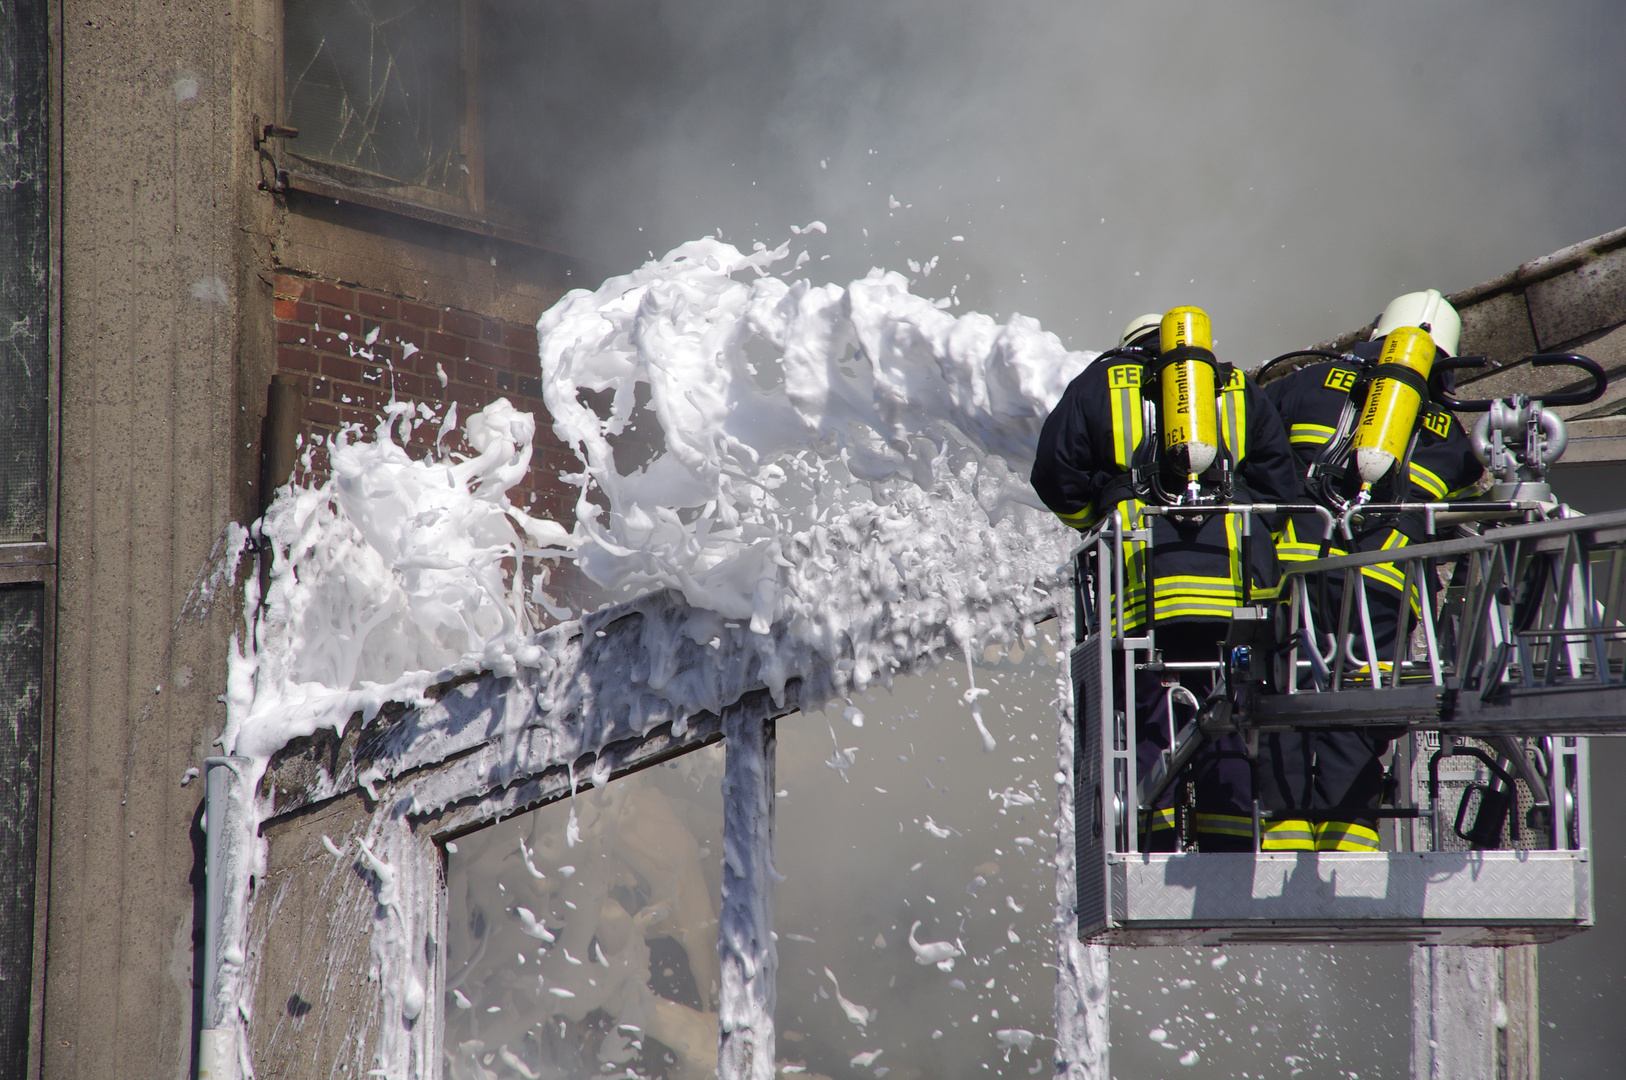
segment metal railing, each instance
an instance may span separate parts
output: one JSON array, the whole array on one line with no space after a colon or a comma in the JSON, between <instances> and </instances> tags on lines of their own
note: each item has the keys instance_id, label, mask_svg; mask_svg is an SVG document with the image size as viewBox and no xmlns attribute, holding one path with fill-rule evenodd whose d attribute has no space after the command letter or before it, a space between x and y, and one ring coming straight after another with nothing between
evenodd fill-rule
<instances>
[{"instance_id":1,"label":"metal railing","mask_svg":"<svg viewBox=\"0 0 1626 1080\"><path fill-rule=\"evenodd\" d=\"M1399 723L1475 735L1626 734L1626 510L1602 515L1557 517L1520 524L1494 524L1473 535L1289 564L1283 567L1282 597L1288 613L1273 694L1254 693L1245 709L1250 723L1265 728ZM1400 583L1402 629L1409 609L1415 625L1411 633L1398 632L1384 655L1373 631L1370 572L1375 567ZM1430 513L1430 527L1441 519L1465 522L1460 504L1417 504L1378 508L1386 512ZM1334 574L1343 580L1336 609L1316 599Z\"/></svg>"},{"instance_id":2,"label":"metal railing","mask_svg":"<svg viewBox=\"0 0 1626 1080\"><path fill-rule=\"evenodd\" d=\"M1243 735L1252 751L1261 732L1378 726L1437 732L1438 747L1424 767L1421 737L1403 738L1390 767L1398 795L1375 816L1397 819L1391 843L1401 850L1436 850L1458 841L1495 846L1488 821L1502 838L1561 850L1584 847L1585 745L1573 735L1626 731L1626 512L1587 517L1557 516L1535 503L1372 504L1359 509L1363 535L1372 523L1407 515L1431 536L1449 527L1463 536L1284 564L1279 590L1257 590L1246 573L1227 638L1212 661L1165 662L1158 649L1156 588L1149 522L1131 529L1120 507L1087 534L1075 554L1075 613L1079 645L1072 660L1080 723L1078 806L1099 816L1091 826L1107 851L1139 852L1151 812L1209 740L1225 732ZM1218 690L1203 703L1183 687L1171 686L1166 749L1147 776L1140 776L1136 753L1135 674L1181 668L1212 670ZM1142 507L1145 516L1239 516L1243 567L1251 567L1251 534L1255 515L1314 514L1328 546L1355 549L1354 514L1337 517L1313 503ZM1454 808L1441 803L1439 769L1456 757L1478 761L1475 781L1455 781ZM1400 596L1392 642L1383 642L1373 614L1379 603L1394 607ZM1374 598L1371 568L1379 568L1391 584L1387 598ZM1144 590L1139 604L1125 603L1131 579ZM1193 715L1183 726L1175 724L1175 700ZM1255 850L1267 814L1255 807Z\"/></svg>"}]
</instances>

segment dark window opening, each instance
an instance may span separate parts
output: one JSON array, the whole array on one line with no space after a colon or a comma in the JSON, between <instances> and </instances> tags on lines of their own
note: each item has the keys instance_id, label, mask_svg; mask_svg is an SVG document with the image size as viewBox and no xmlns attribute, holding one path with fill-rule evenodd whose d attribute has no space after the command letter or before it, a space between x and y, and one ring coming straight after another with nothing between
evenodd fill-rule
<instances>
[{"instance_id":1,"label":"dark window opening","mask_svg":"<svg viewBox=\"0 0 1626 1080\"><path fill-rule=\"evenodd\" d=\"M283 51L283 85L286 122L300 131L286 152L345 183L363 187L396 189L419 198L436 193L479 206L471 180L470 159L478 157L465 102L465 15L472 20L476 6L463 0L286 0Z\"/></svg>"},{"instance_id":2,"label":"dark window opening","mask_svg":"<svg viewBox=\"0 0 1626 1080\"><path fill-rule=\"evenodd\" d=\"M609 236L632 232L626 243L639 243L633 221L652 221L662 166L657 141L683 123L683 103L703 76L686 68L685 52L656 0L285 0L283 12L281 113L277 120L299 134L274 139L270 148L292 189L589 257L602 256Z\"/></svg>"}]
</instances>

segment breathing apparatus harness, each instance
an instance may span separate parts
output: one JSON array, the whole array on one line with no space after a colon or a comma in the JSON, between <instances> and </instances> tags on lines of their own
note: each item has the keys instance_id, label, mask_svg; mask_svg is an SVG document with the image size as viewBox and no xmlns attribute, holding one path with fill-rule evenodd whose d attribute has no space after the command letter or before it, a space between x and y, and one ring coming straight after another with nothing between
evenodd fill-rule
<instances>
[{"instance_id":1,"label":"breathing apparatus harness","mask_svg":"<svg viewBox=\"0 0 1626 1080\"><path fill-rule=\"evenodd\" d=\"M1097 363L1123 358L1139 365L1138 382L1142 414L1142 435L1127 464L1127 472L1109 481L1096 498L1103 512L1127 497L1166 506L1199 505L1230 502L1236 494L1235 463L1231 449L1218 432L1218 401L1233 377L1233 365L1214 358L1208 318L1199 308L1175 308L1165 315L1160 330L1160 347L1155 349L1134 345L1119 346L1098 356ZM1165 472L1185 479L1184 489L1165 485Z\"/></svg>"},{"instance_id":2,"label":"breathing apparatus harness","mask_svg":"<svg viewBox=\"0 0 1626 1080\"><path fill-rule=\"evenodd\" d=\"M1454 403L1445 387L1446 373L1456 369L1480 367L1487 363L1483 357L1433 357L1434 344L1425 330L1400 326L1390 334L1377 358L1325 350L1297 350L1274 358L1260 369L1259 377L1289 359L1308 356L1326 358L1354 369L1336 427L1307 468L1306 489L1314 500L1342 514L1369 502L1373 488L1387 477L1396 485L1409 474L1411 457L1432 405L1442 407ZM1352 467L1359 480L1359 489L1351 495Z\"/></svg>"}]
</instances>

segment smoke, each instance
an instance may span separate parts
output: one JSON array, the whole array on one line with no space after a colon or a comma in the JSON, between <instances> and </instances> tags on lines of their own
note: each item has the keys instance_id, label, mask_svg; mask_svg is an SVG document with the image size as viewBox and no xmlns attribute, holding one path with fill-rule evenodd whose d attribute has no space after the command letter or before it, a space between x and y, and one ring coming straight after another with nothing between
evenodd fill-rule
<instances>
[{"instance_id":1,"label":"smoke","mask_svg":"<svg viewBox=\"0 0 1626 1080\"><path fill-rule=\"evenodd\" d=\"M1530 258L1626 224L1626 84L1614 72L1626 48L1626 20L1609 0L1557 3L1377 0L1336 6L1236 0L1222 5L1156 0L1120 5L1024 0L976 4L943 0L564 0L547 4L499 0L486 6L483 49L488 199L540 221L564 248L613 273L709 232L738 245L786 240L792 226L822 219L829 235L793 236L813 257L796 275L843 283L878 265L912 274L921 291L999 316L1033 315L1073 348L1104 348L1132 315L1190 302L1211 310L1222 357L1249 365L1368 322L1394 294L1431 286L1450 292L1499 275ZM1278 1039L1292 1052L1322 1016L1313 1009L1284 1035L1277 1012L1307 985L1338 993L1365 986L1373 1005L1327 1016L1382 1017L1388 1026L1373 1055L1403 1057L1404 981L1395 950L1243 950L1225 972L1178 950L1136 953L1120 973L1121 1062L1154 1070L1173 1042L1141 1037L1148 1024L1180 1033L1157 985L1192 967L1196 998L1218 1003L1239 969L1278 971L1279 1000L1245 1002L1261 1016L1190 1023L1228 1060ZM883 987L866 984L856 930L840 987L866 1006L883 1001ZM826 959L787 969L785 1000L811 1001ZM822 998L828 1024L858 1050L872 1047ZM1287 977L1290 957L1314 964L1307 982ZM1594 992L1589 988L1555 987L1567 1006ZM1594 932L1553 953L1580 958ZM895 919L873 929L896 949ZM783 808L789 843L799 790ZM1225 1025L1247 1047L1220 1050ZM886 1000L882 1016L893 1023L900 1003Z\"/></svg>"},{"instance_id":2,"label":"smoke","mask_svg":"<svg viewBox=\"0 0 1626 1080\"><path fill-rule=\"evenodd\" d=\"M616 271L692 237L718 231L731 242L782 241L792 225L818 218L832 227L805 273L829 281L940 258L934 277L972 308L1033 315L1076 347L1102 347L1136 313L1192 301L1213 311L1222 353L1248 364L1362 324L1398 291L1433 286L1450 292L1496 275L1531 257L1621 225L1617 178L1626 157L1626 88L1609 70L1626 45L1626 25L1607 2L1556 4L1383 2L1351 5L1141 3L1114 7L1032 0L993 5L917 0L826 0L782 5L750 0L577 0L544 7L496 4L487 20L487 90L488 192L540 213L570 249Z\"/></svg>"}]
</instances>

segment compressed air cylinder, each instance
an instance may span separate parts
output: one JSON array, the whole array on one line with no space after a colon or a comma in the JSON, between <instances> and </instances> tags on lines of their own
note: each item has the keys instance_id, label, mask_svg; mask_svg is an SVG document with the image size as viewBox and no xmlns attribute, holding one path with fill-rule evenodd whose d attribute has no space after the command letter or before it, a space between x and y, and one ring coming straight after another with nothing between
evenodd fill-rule
<instances>
[{"instance_id":1,"label":"compressed air cylinder","mask_svg":"<svg viewBox=\"0 0 1626 1080\"><path fill-rule=\"evenodd\" d=\"M1405 452L1413 434L1422 399L1420 391L1398 378L1385 376L1385 369L1393 370L1397 365L1413 372L1425 383L1430 375L1437 347L1430 334L1417 327L1395 327L1387 336L1355 433L1354 444L1357 469L1365 486L1380 480Z\"/></svg>"},{"instance_id":2,"label":"compressed air cylinder","mask_svg":"<svg viewBox=\"0 0 1626 1080\"><path fill-rule=\"evenodd\" d=\"M1202 473L1211 465L1217 453L1216 369L1212 349L1211 321L1205 312L1195 307L1177 307L1164 314L1160 328L1161 350L1165 357L1175 349L1190 350L1161 368L1163 445L1173 467L1193 477Z\"/></svg>"}]
</instances>

